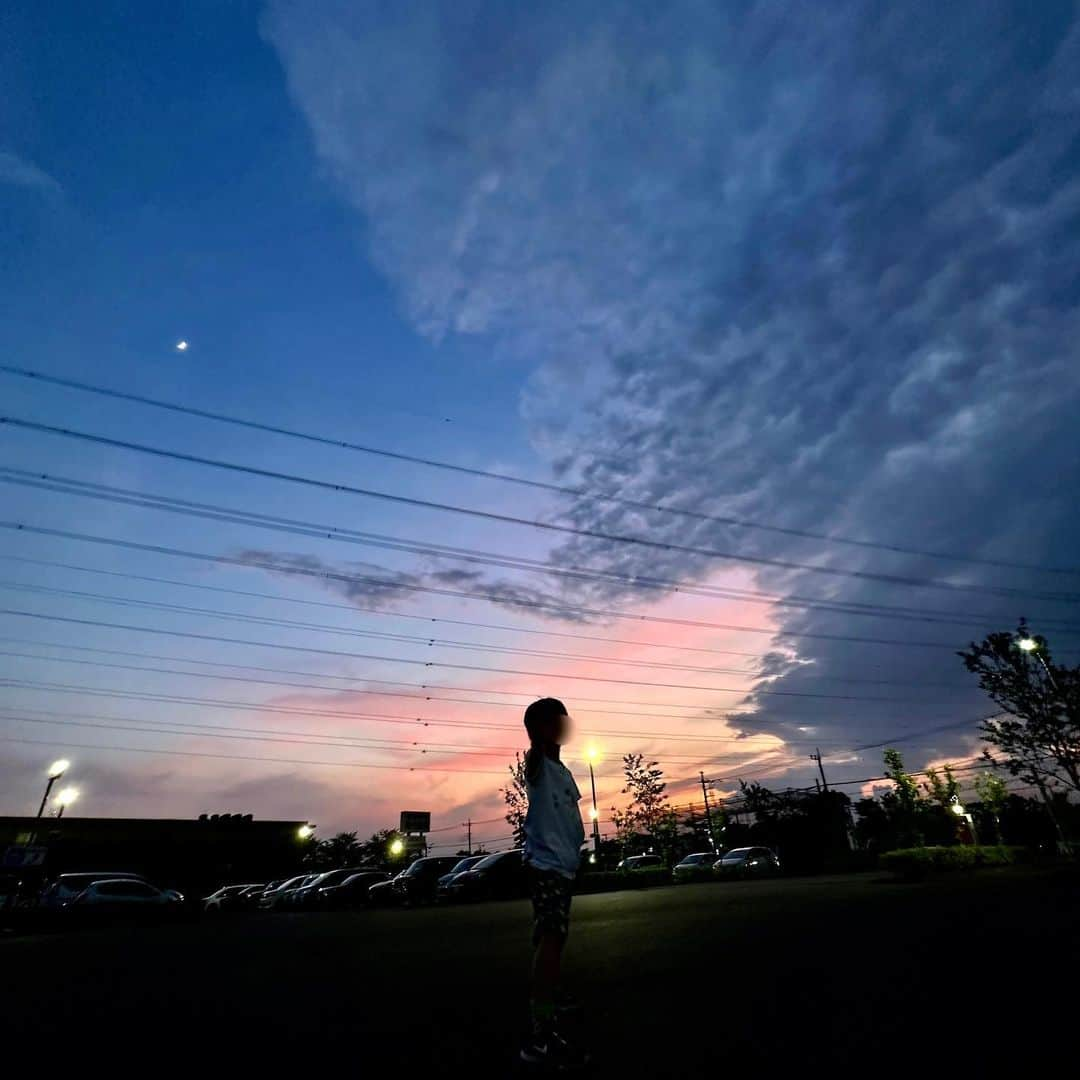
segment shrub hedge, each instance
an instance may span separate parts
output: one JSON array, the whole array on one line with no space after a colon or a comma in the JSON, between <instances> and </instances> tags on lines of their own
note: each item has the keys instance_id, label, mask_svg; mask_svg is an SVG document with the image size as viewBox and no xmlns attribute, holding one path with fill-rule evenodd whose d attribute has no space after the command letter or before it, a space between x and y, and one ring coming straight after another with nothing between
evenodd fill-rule
<instances>
[{"instance_id":1,"label":"shrub hedge","mask_svg":"<svg viewBox=\"0 0 1080 1080\"><path fill-rule=\"evenodd\" d=\"M1002 845L977 846L971 845L931 846L895 850L884 853L879 857L879 866L907 879L919 879L931 873L967 870L987 866L999 866L1011 864L1021 859L1025 852L1024 848Z\"/></svg>"}]
</instances>

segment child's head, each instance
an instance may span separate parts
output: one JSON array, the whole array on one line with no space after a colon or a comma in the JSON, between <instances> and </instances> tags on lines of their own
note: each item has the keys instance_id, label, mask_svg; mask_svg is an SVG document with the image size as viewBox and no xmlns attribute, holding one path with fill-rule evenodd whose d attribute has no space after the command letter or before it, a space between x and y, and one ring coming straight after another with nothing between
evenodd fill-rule
<instances>
[{"instance_id":1,"label":"child's head","mask_svg":"<svg viewBox=\"0 0 1080 1080\"><path fill-rule=\"evenodd\" d=\"M561 745L569 740L571 728L570 720L565 705L557 699L548 697L533 702L525 709L524 723L532 745Z\"/></svg>"}]
</instances>

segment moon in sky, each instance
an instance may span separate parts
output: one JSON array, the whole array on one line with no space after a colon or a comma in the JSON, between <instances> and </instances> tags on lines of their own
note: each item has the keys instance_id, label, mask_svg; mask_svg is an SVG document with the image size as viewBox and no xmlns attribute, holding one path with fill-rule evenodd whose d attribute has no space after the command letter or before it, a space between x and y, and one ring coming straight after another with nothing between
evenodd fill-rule
<instances>
[{"instance_id":1,"label":"moon in sky","mask_svg":"<svg viewBox=\"0 0 1080 1080\"><path fill-rule=\"evenodd\" d=\"M188 342L185 340L181 340L177 342L175 347L177 351L183 352L188 349Z\"/></svg>"}]
</instances>

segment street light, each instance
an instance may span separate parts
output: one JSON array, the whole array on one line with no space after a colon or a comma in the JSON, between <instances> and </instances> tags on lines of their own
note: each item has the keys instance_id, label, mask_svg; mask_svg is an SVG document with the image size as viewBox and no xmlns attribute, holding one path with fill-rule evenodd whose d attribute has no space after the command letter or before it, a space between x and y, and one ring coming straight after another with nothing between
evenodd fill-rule
<instances>
[{"instance_id":1,"label":"street light","mask_svg":"<svg viewBox=\"0 0 1080 1080\"><path fill-rule=\"evenodd\" d=\"M50 792L56 780L63 776L70 766L70 762L66 759L60 759L52 763L48 770L46 787L36 816L39 820L44 812Z\"/></svg>"},{"instance_id":2,"label":"street light","mask_svg":"<svg viewBox=\"0 0 1080 1080\"><path fill-rule=\"evenodd\" d=\"M64 788L58 793L56 801L58 809L57 812L57 819L61 818L66 808L76 801L79 796L79 789L69 786Z\"/></svg>"},{"instance_id":3,"label":"street light","mask_svg":"<svg viewBox=\"0 0 1080 1080\"><path fill-rule=\"evenodd\" d=\"M315 826L306 822L300 826L297 831L297 834L300 840L305 841L311 838L314 834L315 830Z\"/></svg>"},{"instance_id":4,"label":"street light","mask_svg":"<svg viewBox=\"0 0 1080 1080\"><path fill-rule=\"evenodd\" d=\"M390 842L389 849L391 856L396 857L402 855L405 849L404 841L399 836Z\"/></svg>"},{"instance_id":5,"label":"street light","mask_svg":"<svg viewBox=\"0 0 1080 1080\"><path fill-rule=\"evenodd\" d=\"M1037 651L1039 646L1037 641L1031 637L1022 637L1017 642L1018 647L1027 652Z\"/></svg>"},{"instance_id":6,"label":"street light","mask_svg":"<svg viewBox=\"0 0 1080 1080\"><path fill-rule=\"evenodd\" d=\"M585 754L588 764L590 777L592 804L590 811L590 817L592 821L592 836L594 853L599 852L600 845L599 814L597 803L594 767L594 763L598 762L601 755L598 747L590 744L586 749Z\"/></svg>"}]
</instances>

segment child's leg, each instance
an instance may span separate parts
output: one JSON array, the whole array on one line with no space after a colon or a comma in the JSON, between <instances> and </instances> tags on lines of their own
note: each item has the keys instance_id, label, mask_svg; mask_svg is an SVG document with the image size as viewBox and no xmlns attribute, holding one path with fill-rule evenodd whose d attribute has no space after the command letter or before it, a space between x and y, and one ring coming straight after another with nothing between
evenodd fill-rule
<instances>
[{"instance_id":1,"label":"child's leg","mask_svg":"<svg viewBox=\"0 0 1080 1080\"><path fill-rule=\"evenodd\" d=\"M556 1009L556 995L561 973L561 959L565 939L561 934L545 931L538 934L533 961L531 995L531 1009L534 1028L538 1030L550 1028L554 1022Z\"/></svg>"}]
</instances>

